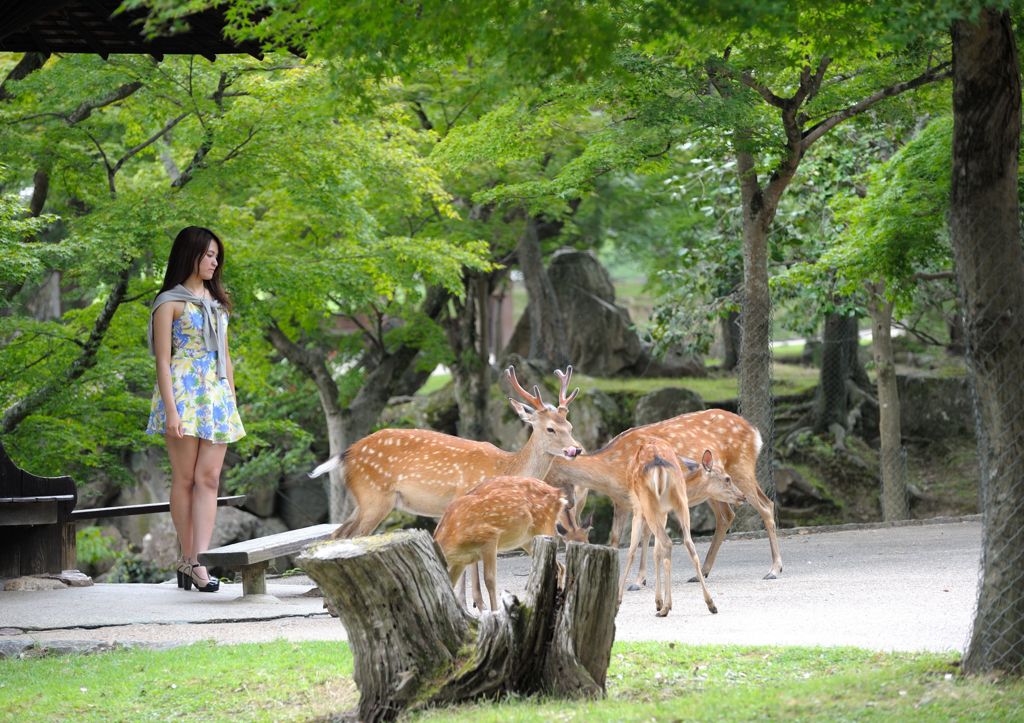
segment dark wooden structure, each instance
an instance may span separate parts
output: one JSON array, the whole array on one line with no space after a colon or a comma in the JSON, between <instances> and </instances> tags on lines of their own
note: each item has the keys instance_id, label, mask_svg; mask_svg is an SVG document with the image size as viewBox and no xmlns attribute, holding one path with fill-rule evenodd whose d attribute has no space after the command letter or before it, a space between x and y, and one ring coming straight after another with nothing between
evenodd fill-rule
<instances>
[{"instance_id":1,"label":"dark wooden structure","mask_svg":"<svg viewBox=\"0 0 1024 723\"><path fill-rule=\"evenodd\" d=\"M77 490L74 480L68 476L49 478L36 476L18 468L9 457L0 441L0 578L45 573L59 573L76 567L75 524L70 517L77 501Z\"/></svg>"},{"instance_id":2,"label":"dark wooden structure","mask_svg":"<svg viewBox=\"0 0 1024 723\"><path fill-rule=\"evenodd\" d=\"M151 55L158 60L169 54L197 54L213 61L218 54L246 53L258 58L262 57L259 44L251 41L235 42L224 37L225 20L221 9L211 9L186 17L188 31L148 39L142 32L142 22L146 11L136 10L115 14L121 0L36 0L32 2L0 0L0 51L52 53L94 53L106 59L109 55L123 53Z\"/></svg>"},{"instance_id":3,"label":"dark wooden structure","mask_svg":"<svg viewBox=\"0 0 1024 723\"><path fill-rule=\"evenodd\" d=\"M0 440L0 578L59 573L76 568L76 522L122 516L169 512L169 502L97 508L76 509L77 489L74 480L67 476L50 478L34 475L19 468L10 458ZM218 497L218 506L241 506L246 501L246 495Z\"/></svg>"}]
</instances>

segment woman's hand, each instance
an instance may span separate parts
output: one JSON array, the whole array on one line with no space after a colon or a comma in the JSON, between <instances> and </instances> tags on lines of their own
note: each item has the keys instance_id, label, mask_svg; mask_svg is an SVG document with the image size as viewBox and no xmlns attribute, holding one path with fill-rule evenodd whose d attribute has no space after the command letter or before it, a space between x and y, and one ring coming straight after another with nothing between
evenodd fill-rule
<instances>
[{"instance_id":1,"label":"woman's hand","mask_svg":"<svg viewBox=\"0 0 1024 723\"><path fill-rule=\"evenodd\" d=\"M166 435L178 438L183 438L183 429L181 420L176 410L167 412L166 423Z\"/></svg>"}]
</instances>

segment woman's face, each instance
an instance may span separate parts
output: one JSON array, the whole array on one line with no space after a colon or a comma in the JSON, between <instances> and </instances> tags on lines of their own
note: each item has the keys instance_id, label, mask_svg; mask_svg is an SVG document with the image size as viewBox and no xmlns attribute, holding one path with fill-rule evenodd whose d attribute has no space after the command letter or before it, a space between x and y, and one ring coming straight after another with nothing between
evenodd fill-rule
<instances>
[{"instance_id":1,"label":"woman's face","mask_svg":"<svg viewBox=\"0 0 1024 723\"><path fill-rule=\"evenodd\" d=\"M218 260L219 246L216 240L211 240L204 254L200 258L197 264L196 272L200 279L204 281L212 279L218 265Z\"/></svg>"}]
</instances>

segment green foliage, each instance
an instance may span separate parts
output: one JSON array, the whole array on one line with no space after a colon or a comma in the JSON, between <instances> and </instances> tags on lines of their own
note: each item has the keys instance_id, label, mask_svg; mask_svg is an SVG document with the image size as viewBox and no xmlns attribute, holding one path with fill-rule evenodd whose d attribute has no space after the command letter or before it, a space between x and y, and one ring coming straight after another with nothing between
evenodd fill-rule
<instances>
[{"instance_id":1,"label":"green foliage","mask_svg":"<svg viewBox=\"0 0 1024 723\"><path fill-rule=\"evenodd\" d=\"M127 300L118 307L87 371L74 382L59 387L4 439L16 461L38 474L71 474L82 484L107 480L132 484L124 455L157 440L143 433L154 386L153 362L145 347L148 304L158 287L171 238L183 224L212 226L226 242L225 280L234 300L230 338L241 412L251 437L237 448L246 461L227 477L236 488L309 462L309 447L322 425L313 393L293 368L280 366L265 336L270 323L339 352L339 364L359 359L364 342L328 333L335 315L373 315L397 323L388 343L421 343L430 349L424 360L445 358L437 329L421 324L414 311L427 286L439 285L461 294L463 268L488 270L486 245L469 235L420 234L424 219L459 220L441 177L424 155L405 108L382 101L371 118L342 113L330 103L331 73L325 65L272 56L266 63L228 55L214 64L195 58L170 57L157 64L146 57L73 55L54 59L21 81L8 84L14 98L0 104L0 149L8 163L6 185L23 188L41 168L50 179L46 206L61 215L27 221L20 198L2 193L0 231L5 259L1 284L20 292L3 297L9 311L0 318L0 410L5 410L80 362L117 274L129 268ZM46 270L61 270L63 317L36 321L26 308Z\"/></svg>"},{"instance_id":2,"label":"green foliage","mask_svg":"<svg viewBox=\"0 0 1024 723\"><path fill-rule=\"evenodd\" d=\"M116 559L120 551L112 542L111 538L102 534L102 529L97 526L89 526L76 530L76 546L78 563L88 567L95 567L103 563Z\"/></svg>"}]
</instances>

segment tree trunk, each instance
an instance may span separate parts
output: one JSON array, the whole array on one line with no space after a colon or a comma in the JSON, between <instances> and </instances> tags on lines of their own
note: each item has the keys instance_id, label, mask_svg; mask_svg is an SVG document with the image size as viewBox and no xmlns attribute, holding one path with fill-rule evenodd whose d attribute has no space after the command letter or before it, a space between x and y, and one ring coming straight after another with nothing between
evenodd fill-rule
<instances>
[{"instance_id":1,"label":"tree trunk","mask_svg":"<svg viewBox=\"0 0 1024 723\"><path fill-rule=\"evenodd\" d=\"M841 437L855 426L857 420L850 415L852 411L860 411L854 407L856 390L868 387L870 383L859 359L858 321L856 317L847 314L828 313L824 321L820 376L815 402L812 428L818 433L833 432Z\"/></svg>"},{"instance_id":2,"label":"tree trunk","mask_svg":"<svg viewBox=\"0 0 1024 723\"><path fill-rule=\"evenodd\" d=\"M570 362L564 324L557 296L544 268L536 217L527 215L525 227L517 245L517 258L529 299L526 312L529 316L530 343L528 358L543 360L555 368L563 368Z\"/></svg>"},{"instance_id":3,"label":"tree trunk","mask_svg":"<svg viewBox=\"0 0 1024 723\"><path fill-rule=\"evenodd\" d=\"M741 329L739 321L740 317L739 312L731 311L727 315L720 318L720 327L722 340L723 356L721 368L725 371L733 371L737 367L740 355L741 343Z\"/></svg>"},{"instance_id":4,"label":"tree trunk","mask_svg":"<svg viewBox=\"0 0 1024 723\"><path fill-rule=\"evenodd\" d=\"M456 305L456 316L448 321L449 340L457 359L451 368L459 417L456 425L458 436L469 439L488 441L493 439L489 402L492 377L489 360L490 296L490 277L473 274L465 278L465 303Z\"/></svg>"},{"instance_id":5,"label":"tree trunk","mask_svg":"<svg viewBox=\"0 0 1024 723\"><path fill-rule=\"evenodd\" d=\"M884 283L870 285L869 292L868 309L872 319L872 344L875 367L879 410L881 497L883 519L887 521L905 519L909 517L905 459L900 424L900 401L897 387L891 331L891 324L893 303L884 297Z\"/></svg>"},{"instance_id":6,"label":"tree trunk","mask_svg":"<svg viewBox=\"0 0 1024 723\"><path fill-rule=\"evenodd\" d=\"M742 333L742 344L738 367L739 399L739 412L760 431L764 445L757 461L756 476L769 498L776 499L773 477L774 437L773 398L771 387L771 350L770 346L771 304L768 282L768 231L774 217L778 198L766 199L757 181L753 157L749 153L739 152L737 158L743 208L743 288L741 321Z\"/></svg>"},{"instance_id":7,"label":"tree trunk","mask_svg":"<svg viewBox=\"0 0 1024 723\"><path fill-rule=\"evenodd\" d=\"M1021 127L1021 78L1010 13L983 9L976 24L958 20L952 27L954 73L953 94L954 119L950 231L965 320L968 362L974 384L983 512L982 574L972 635L964 660L964 670L971 673L998 670L1017 675L1024 673L1024 578L1020 573L1024 559L1024 448L1024 355L1024 256L1019 227L1018 158Z\"/></svg>"},{"instance_id":8,"label":"tree trunk","mask_svg":"<svg viewBox=\"0 0 1024 723\"><path fill-rule=\"evenodd\" d=\"M354 678L361 695L356 714L361 721L391 720L408 710L508 695L550 694L570 698L603 697L617 608L618 557L615 551L599 546L570 544L566 560L567 588L560 595L555 555L557 544L553 538L535 539L533 565L523 603L507 593L502 596L502 610L473 619L459 604L448 581L442 554L426 531L412 530L387 535L326 542L309 548L298 562L318 585L346 628L354 659Z\"/></svg>"}]
</instances>

